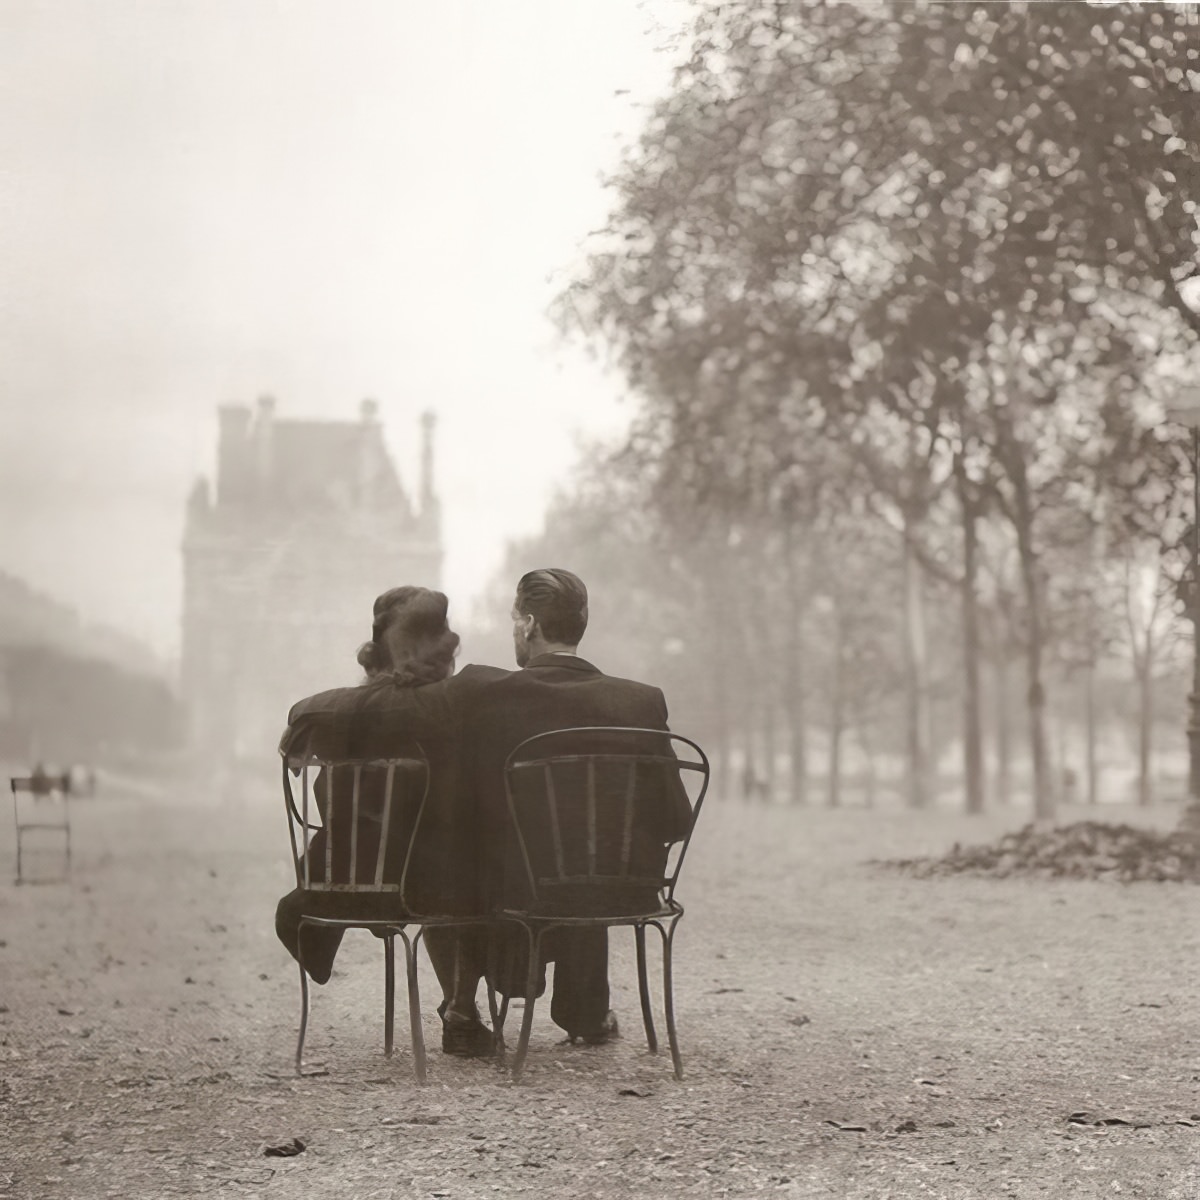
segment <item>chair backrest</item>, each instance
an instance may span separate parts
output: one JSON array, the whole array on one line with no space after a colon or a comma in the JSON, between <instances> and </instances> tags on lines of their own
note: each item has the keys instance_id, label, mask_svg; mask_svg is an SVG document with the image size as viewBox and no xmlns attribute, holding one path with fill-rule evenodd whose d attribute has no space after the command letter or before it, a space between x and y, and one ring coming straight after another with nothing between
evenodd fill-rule
<instances>
[{"instance_id":1,"label":"chair backrest","mask_svg":"<svg viewBox=\"0 0 1200 1200\"><path fill-rule=\"evenodd\" d=\"M425 754L417 743L409 743L403 754L386 757L331 758L314 755L283 755L282 769L284 797L298 887L315 891L374 893L398 893L404 903L409 869L428 797L430 773Z\"/></svg>"},{"instance_id":2,"label":"chair backrest","mask_svg":"<svg viewBox=\"0 0 1200 1200\"><path fill-rule=\"evenodd\" d=\"M10 787L13 793L27 792L39 797L55 794L66 796L72 792L70 772L65 772L60 775L51 775L36 769L29 777L10 777Z\"/></svg>"},{"instance_id":3,"label":"chair backrest","mask_svg":"<svg viewBox=\"0 0 1200 1200\"><path fill-rule=\"evenodd\" d=\"M661 893L671 899L708 785L709 763L701 747L685 737L659 730L608 726L573 728L542 733L523 741L510 753L505 766L505 785L509 819L533 907L552 907L562 915L591 916L615 915L656 904ZM696 780L689 795L684 776Z\"/></svg>"}]
</instances>

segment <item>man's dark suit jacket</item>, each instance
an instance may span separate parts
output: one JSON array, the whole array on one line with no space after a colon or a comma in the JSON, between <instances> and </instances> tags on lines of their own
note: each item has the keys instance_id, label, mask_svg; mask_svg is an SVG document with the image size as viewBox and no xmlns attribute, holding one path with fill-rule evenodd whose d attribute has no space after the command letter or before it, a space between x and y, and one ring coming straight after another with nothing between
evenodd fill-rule
<instances>
[{"instance_id":1,"label":"man's dark suit jacket","mask_svg":"<svg viewBox=\"0 0 1200 1200\"><path fill-rule=\"evenodd\" d=\"M509 753L522 741L538 733L578 726L621 726L667 730L667 707L661 691L643 683L607 676L578 656L551 653L536 657L523 669L511 672L473 664L445 681L416 688L364 687L325 692L299 702L290 712L285 747L314 737L330 754L366 743L379 746L414 737L432 752L454 754L474 796L488 904L515 902L511 850L502 840L507 823L503 768ZM691 809L681 788L663 799L663 811L655 829L642 832L661 845L686 835ZM477 851L463 847L468 859Z\"/></svg>"}]
</instances>

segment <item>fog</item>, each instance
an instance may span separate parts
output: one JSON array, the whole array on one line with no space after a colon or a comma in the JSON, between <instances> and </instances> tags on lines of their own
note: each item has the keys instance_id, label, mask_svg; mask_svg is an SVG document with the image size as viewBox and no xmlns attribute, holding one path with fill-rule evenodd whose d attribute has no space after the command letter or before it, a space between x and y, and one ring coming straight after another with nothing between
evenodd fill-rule
<instances>
[{"instance_id":1,"label":"fog","mask_svg":"<svg viewBox=\"0 0 1200 1200\"><path fill-rule=\"evenodd\" d=\"M437 413L436 478L443 509L444 585L464 614L498 564L507 539L537 529L552 487L571 475L579 437L616 432L629 420L618 379L559 339L544 310L607 207L599 177L638 128L642 103L665 86L680 7L624 0L416 5L370 2L336 10L326 3L8 3L0 13L0 314L4 387L0 449L0 568L96 621L137 637L168 661L179 654L183 505L196 477L215 469L218 405L274 396L279 417L356 420L362 398L375 398L388 445L410 492L415 488L419 413Z\"/></svg>"},{"instance_id":2,"label":"fog","mask_svg":"<svg viewBox=\"0 0 1200 1200\"><path fill-rule=\"evenodd\" d=\"M9 0L0 10L0 751L13 814L0 821L0 1188L3 1197L640 1196L1195 1196L1200 826L1200 254L1199 6L862 0Z\"/></svg>"}]
</instances>

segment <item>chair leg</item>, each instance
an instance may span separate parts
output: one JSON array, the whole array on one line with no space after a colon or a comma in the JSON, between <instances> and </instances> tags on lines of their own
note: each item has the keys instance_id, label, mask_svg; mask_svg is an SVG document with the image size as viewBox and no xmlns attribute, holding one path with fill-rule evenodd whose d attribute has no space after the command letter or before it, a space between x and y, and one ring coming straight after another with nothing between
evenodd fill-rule
<instances>
[{"instance_id":1,"label":"chair leg","mask_svg":"<svg viewBox=\"0 0 1200 1200\"><path fill-rule=\"evenodd\" d=\"M540 947L543 929L526 926L529 956L522 1022L516 1054L513 1065L512 1078L514 1083L518 1081L523 1070L532 1025L540 960Z\"/></svg>"},{"instance_id":2,"label":"chair leg","mask_svg":"<svg viewBox=\"0 0 1200 1200\"><path fill-rule=\"evenodd\" d=\"M503 1025L507 1007L507 996L504 1000L504 1008L502 1012L498 1002L495 988L491 980L487 978L486 983L489 1011L496 1048L497 1056L503 1061L505 1050L503 1035Z\"/></svg>"},{"instance_id":3,"label":"chair leg","mask_svg":"<svg viewBox=\"0 0 1200 1200\"><path fill-rule=\"evenodd\" d=\"M308 976L301 961L299 966L301 993L301 1015L298 1038L295 1056L295 1068L297 1076L302 1074L303 1054L310 1008Z\"/></svg>"},{"instance_id":4,"label":"chair leg","mask_svg":"<svg viewBox=\"0 0 1200 1200\"><path fill-rule=\"evenodd\" d=\"M506 1055L506 1046L504 1038L504 1029L509 1007L510 998L502 992L498 1003L496 990L493 981L498 975L499 955L496 938L491 936L488 940L488 959L485 977L488 993L489 1007L498 1060L503 1065Z\"/></svg>"},{"instance_id":5,"label":"chair leg","mask_svg":"<svg viewBox=\"0 0 1200 1200\"><path fill-rule=\"evenodd\" d=\"M383 936L385 960L385 1001L384 1024L384 1057L391 1058L393 1051L394 999L395 985L394 932L388 932Z\"/></svg>"},{"instance_id":6,"label":"chair leg","mask_svg":"<svg viewBox=\"0 0 1200 1200\"><path fill-rule=\"evenodd\" d=\"M672 968L672 955L673 937L678 919L677 915L670 923L669 930L664 931L659 927L663 937L663 958L664 1004L669 1044L672 1057L675 1077L678 1081L683 1079L683 1070L674 1017Z\"/></svg>"},{"instance_id":7,"label":"chair leg","mask_svg":"<svg viewBox=\"0 0 1200 1200\"><path fill-rule=\"evenodd\" d=\"M426 1083L426 1055L421 1018L418 981L417 953L421 930L411 942L405 932L401 930L400 935L405 948L409 1007L410 1027L415 1077L420 1085Z\"/></svg>"},{"instance_id":8,"label":"chair leg","mask_svg":"<svg viewBox=\"0 0 1200 1200\"><path fill-rule=\"evenodd\" d=\"M657 1054L658 1046L653 1019L647 974L645 924L635 925L635 932L640 1003L649 1052L653 1054Z\"/></svg>"}]
</instances>

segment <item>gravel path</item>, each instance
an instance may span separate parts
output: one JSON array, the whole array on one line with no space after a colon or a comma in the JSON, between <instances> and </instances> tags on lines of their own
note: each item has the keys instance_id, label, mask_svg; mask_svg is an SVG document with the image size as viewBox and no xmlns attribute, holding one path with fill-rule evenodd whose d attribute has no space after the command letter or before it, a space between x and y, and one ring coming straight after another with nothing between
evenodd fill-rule
<instances>
[{"instance_id":1,"label":"gravel path","mask_svg":"<svg viewBox=\"0 0 1200 1200\"><path fill-rule=\"evenodd\" d=\"M776 1196L783 1197L1133 1197L1200 1198L1200 889L1190 885L1056 880L914 879L866 865L866 859L942 853L954 842L983 842L1024 822L1018 811L969 820L956 814L766 809L710 804L679 892L688 909L677 938L677 1008L687 1079L675 1082L668 1055L648 1056L640 1035L631 934L615 932L612 981L625 1037L609 1048L566 1047L540 1008L524 1081L513 1088L495 1065L446 1059L437 1052L436 985L427 962L421 967L431 1083L415 1087L403 1019L393 1060L381 1056L382 956L376 939L350 934L331 984L316 991L308 1054L314 1073L299 1080L290 1072L299 999L295 969L272 935L273 902L290 885L281 805L270 790L235 805L107 794L76 809L76 864L70 884L12 885L12 825L0 828L0 1197L76 1200L192 1196L295 1198ZM1105 819L1170 825L1178 812L1104 809ZM293 1158L264 1157L263 1147L298 1137L307 1147Z\"/></svg>"}]
</instances>

